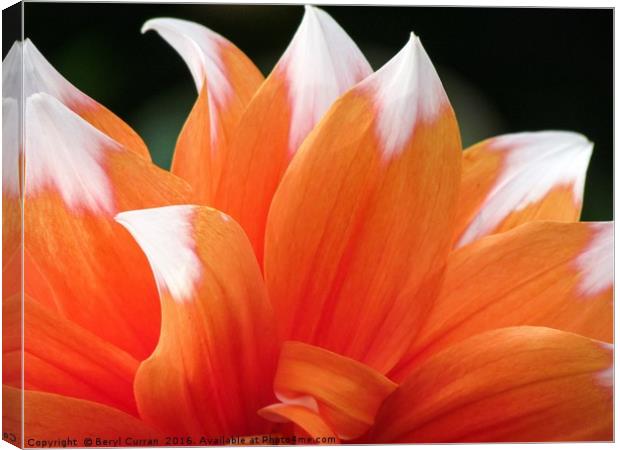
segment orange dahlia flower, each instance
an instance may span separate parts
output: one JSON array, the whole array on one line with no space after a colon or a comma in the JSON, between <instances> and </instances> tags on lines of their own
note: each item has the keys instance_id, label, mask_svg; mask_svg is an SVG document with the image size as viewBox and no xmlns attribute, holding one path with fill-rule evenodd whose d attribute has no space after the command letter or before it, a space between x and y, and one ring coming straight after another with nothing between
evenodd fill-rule
<instances>
[{"instance_id":1,"label":"orange dahlia flower","mask_svg":"<svg viewBox=\"0 0 620 450\"><path fill-rule=\"evenodd\" d=\"M148 20L142 31L155 30L179 53L191 71L199 95L178 139L171 172L155 167L142 140L115 115L68 83L28 41L16 43L3 64L5 175L3 184L4 368L5 430L19 430L19 404L23 394L25 446L43 446L62 436L84 445L203 445L227 443L564 441L612 439L612 223L578 223L591 143L579 134L557 130L496 136L462 151L457 121L440 80L419 39L413 34L400 52L375 73L355 44L331 17L318 8L306 7L304 18L285 53L266 80L243 53L223 37L196 23L166 18ZM24 246L19 245L20 180L17 167L24 161ZM22 155L18 124L23 75L25 129ZM25 280L23 298L14 276L23 264ZM19 323L24 302L23 350Z\"/></svg>"}]
</instances>

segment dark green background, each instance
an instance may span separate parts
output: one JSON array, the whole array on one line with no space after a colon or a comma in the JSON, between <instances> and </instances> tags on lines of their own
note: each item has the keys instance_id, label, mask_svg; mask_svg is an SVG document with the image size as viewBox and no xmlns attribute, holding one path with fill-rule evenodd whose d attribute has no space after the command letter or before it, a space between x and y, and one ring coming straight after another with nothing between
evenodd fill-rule
<instances>
[{"instance_id":1,"label":"dark green background","mask_svg":"<svg viewBox=\"0 0 620 450\"><path fill-rule=\"evenodd\" d=\"M584 220L611 220L613 215L613 83L612 72L613 18L611 9L470 8L341 6L324 7L354 39L376 70L403 46L411 30L419 35L442 79L456 111L465 146L499 133L547 129L566 129L581 132L596 144L587 180ZM153 32L142 36L139 31L144 21L156 16L170 16L193 20L209 27L233 41L267 74L286 47L303 15L302 6L186 5L25 3L25 32L56 68L78 87L125 119L145 140L158 164L168 168L176 137L196 95L191 77L183 62L167 44Z\"/></svg>"}]
</instances>

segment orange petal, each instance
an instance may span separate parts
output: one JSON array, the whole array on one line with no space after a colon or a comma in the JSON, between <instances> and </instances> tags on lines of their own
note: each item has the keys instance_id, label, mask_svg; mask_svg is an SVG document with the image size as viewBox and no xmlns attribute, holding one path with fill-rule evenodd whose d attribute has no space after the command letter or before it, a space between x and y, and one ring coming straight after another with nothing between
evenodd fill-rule
<instances>
[{"instance_id":1,"label":"orange petal","mask_svg":"<svg viewBox=\"0 0 620 450\"><path fill-rule=\"evenodd\" d=\"M4 299L8 298L21 292L22 284L22 273L28 273L28 282L24 286L24 294L36 299L40 303L55 312L59 312L58 307L59 303L51 285L30 253L26 250L20 251L17 249L10 258L5 259L3 262L5 264L2 272L3 294Z\"/></svg>"},{"instance_id":2,"label":"orange petal","mask_svg":"<svg viewBox=\"0 0 620 450\"><path fill-rule=\"evenodd\" d=\"M396 384L372 369L358 362L323 349L299 342L288 341L284 343L274 384L275 393L279 400L286 404L302 404L319 414L341 439L352 440L364 434L373 424L376 413L384 399L396 389Z\"/></svg>"},{"instance_id":3,"label":"orange petal","mask_svg":"<svg viewBox=\"0 0 620 450\"><path fill-rule=\"evenodd\" d=\"M188 198L189 188L183 181L164 171L109 138L47 94L34 94L27 100L26 115L27 124L25 145L26 172L25 211L24 215L25 249L33 258L56 296L58 310L67 318L123 349L139 359L149 355L158 340L160 315L156 287L145 257L126 231L112 219L117 211L183 202ZM25 273L26 292L30 290L30 273Z\"/></svg>"},{"instance_id":4,"label":"orange petal","mask_svg":"<svg viewBox=\"0 0 620 450\"><path fill-rule=\"evenodd\" d=\"M135 415L137 414L133 393L133 378L138 365L137 361L126 353L35 302L28 297L24 299L24 346L23 355L25 388L60 394L105 404ZM21 304L19 295L5 300L3 306L4 338L9 341L3 345L3 353L7 360L13 360L9 367L13 370L4 367L4 383L17 387L21 384L21 372L16 360L22 359L20 327Z\"/></svg>"},{"instance_id":5,"label":"orange petal","mask_svg":"<svg viewBox=\"0 0 620 450\"><path fill-rule=\"evenodd\" d=\"M259 410L259 414L266 419L275 422L292 422L302 429L312 440L317 441L312 443L335 444L340 443L335 433L320 415L315 411L304 406L296 404L281 404L273 404ZM304 441L297 441L298 444L304 444L309 443Z\"/></svg>"},{"instance_id":6,"label":"orange petal","mask_svg":"<svg viewBox=\"0 0 620 450\"><path fill-rule=\"evenodd\" d=\"M613 338L613 223L572 223L568 224L539 222L525 225L508 232L484 238L453 253L449 259L444 283L434 308L425 325L397 370L391 375L400 380L422 360L445 347L470 336L494 328L522 325L546 326L576 333L599 340L611 342Z\"/></svg>"},{"instance_id":7,"label":"orange petal","mask_svg":"<svg viewBox=\"0 0 620 450\"><path fill-rule=\"evenodd\" d=\"M23 397L21 389L9 387L3 385L2 406L2 439L18 447L23 447L22 434L22 420L23 414L22 403Z\"/></svg>"},{"instance_id":8,"label":"orange petal","mask_svg":"<svg viewBox=\"0 0 620 450\"><path fill-rule=\"evenodd\" d=\"M215 206L233 216L243 227L254 246L258 259L262 263L266 218L273 195L289 162L307 135L339 96L372 72L368 63L353 41L327 13L311 6L306 6L304 17L289 46L274 69L250 103L242 118L233 143L229 160L225 162L216 193Z\"/></svg>"},{"instance_id":9,"label":"orange petal","mask_svg":"<svg viewBox=\"0 0 620 450\"><path fill-rule=\"evenodd\" d=\"M23 391L24 405L24 447L52 447L75 446L81 447L96 446L130 446L135 445L134 439L158 439L157 432L134 417L111 407L88 401L47 393L32 391ZM3 398L11 402L19 402L22 394L18 389L3 386ZM12 418L3 415L5 429L12 429L19 430L20 424ZM106 444L96 444L95 438L103 440L115 440ZM92 445L85 445L84 438L92 438ZM69 439L76 440L71 444L67 443L63 445L60 441Z\"/></svg>"},{"instance_id":10,"label":"orange petal","mask_svg":"<svg viewBox=\"0 0 620 450\"><path fill-rule=\"evenodd\" d=\"M116 217L134 236L149 260L159 288L162 308L162 328L159 342L152 356L142 363L136 376L135 391L139 412L144 419L169 433L214 436L238 436L263 433L266 423L255 414L259 408L274 401L271 386L277 360L275 334L272 329L273 319L261 275L249 242L240 227L226 215L210 208L185 205L121 213Z\"/></svg>"},{"instance_id":11,"label":"orange petal","mask_svg":"<svg viewBox=\"0 0 620 450\"><path fill-rule=\"evenodd\" d=\"M391 369L405 351L431 306L449 249L458 191L460 167L460 140L455 117L438 77L419 40L413 36L405 48L381 69L339 99L304 143L287 171L275 196L268 218L265 251L265 277L282 335L288 339L308 342L362 362L384 374Z\"/></svg>"},{"instance_id":12,"label":"orange petal","mask_svg":"<svg viewBox=\"0 0 620 450\"><path fill-rule=\"evenodd\" d=\"M584 136L571 132L546 131L542 132L509 134L488 139L466 150L463 154L463 172L455 238L457 248L487 235L504 231L526 222L537 220L576 221L580 216L586 171L592 150L592 145Z\"/></svg>"},{"instance_id":13,"label":"orange petal","mask_svg":"<svg viewBox=\"0 0 620 450\"><path fill-rule=\"evenodd\" d=\"M132 151L150 160L149 152L141 138L123 121L103 106L83 93L65 79L44 57L28 38L23 43L15 42L3 62L3 98L24 99L35 93L45 93L53 97L102 132ZM23 78L22 75L22 60L23 62ZM22 81L23 83L23 98L22 95Z\"/></svg>"},{"instance_id":14,"label":"orange petal","mask_svg":"<svg viewBox=\"0 0 620 450\"><path fill-rule=\"evenodd\" d=\"M552 329L539 327L515 327L494 330L478 335L446 349L418 366L392 396L386 400L378 415L376 425L368 440L374 442L397 443L432 442L504 442L587 441L611 440L613 435L613 347L578 335Z\"/></svg>"},{"instance_id":15,"label":"orange petal","mask_svg":"<svg viewBox=\"0 0 620 450\"><path fill-rule=\"evenodd\" d=\"M212 190L218 178L222 161L226 160L231 142L242 114L264 78L246 55L229 41L218 34L199 24L183 20L168 18L157 18L147 21L141 31L155 30L179 53L189 68L194 80L199 96L179 137L175 151L172 166L172 172L187 180L194 190L194 201L203 204L213 204Z\"/></svg>"}]
</instances>

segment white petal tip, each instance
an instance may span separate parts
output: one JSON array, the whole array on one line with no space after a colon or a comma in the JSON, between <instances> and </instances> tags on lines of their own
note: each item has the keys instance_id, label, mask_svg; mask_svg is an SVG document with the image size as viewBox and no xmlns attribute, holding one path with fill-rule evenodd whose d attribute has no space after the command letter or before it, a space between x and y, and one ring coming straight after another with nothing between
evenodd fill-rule
<instances>
[{"instance_id":1,"label":"white petal tip","mask_svg":"<svg viewBox=\"0 0 620 450\"><path fill-rule=\"evenodd\" d=\"M577 264L580 275L580 282L578 286L580 293L587 297L592 297L611 288L614 280L613 260L614 252L614 227L613 222L600 222L589 224L593 232L593 236L587 248L581 253L577 259Z\"/></svg>"},{"instance_id":2,"label":"white petal tip","mask_svg":"<svg viewBox=\"0 0 620 450\"><path fill-rule=\"evenodd\" d=\"M46 93L40 92L27 97L25 119L27 124L25 138L25 154L26 160L25 177L26 195L34 195L42 189L52 188L60 194L69 208L111 213L114 208L111 185L101 162L107 152L119 150L121 146L68 108L56 98Z\"/></svg>"},{"instance_id":3,"label":"white petal tip","mask_svg":"<svg viewBox=\"0 0 620 450\"><path fill-rule=\"evenodd\" d=\"M306 4L303 18L292 40L277 66L276 70L283 70L288 83L288 96L292 111L291 123L289 135L289 152L294 153L303 140L338 97L370 74L372 70L361 51L347 34L329 14L318 8Z\"/></svg>"},{"instance_id":4,"label":"white petal tip","mask_svg":"<svg viewBox=\"0 0 620 450\"><path fill-rule=\"evenodd\" d=\"M572 131L553 131L525 132L505 135L495 138L491 148L495 148L499 151L509 151L508 160L505 165L512 170L527 170L536 185L528 187L530 195L526 196L529 204L543 196L554 186L562 184L568 184L572 185L575 202L579 203L582 201L587 168L593 151L593 143L583 135Z\"/></svg>"},{"instance_id":5,"label":"white petal tip","mask_svg":"<svg viewBox=\"0 0 620 450\"><path fill-rule=\"evenodd\" d=\"M115 216L115 220L129 231L145 254L153 271L160 293L167 292L175 301L182 303L191 299L201 273L201 265L195 250L195 243L193 235L192 219L196 207L192 205L176 205L164 207L122 212Z\"/></svg>"},{"instance_id":6,"label":"white petal tip","mask_svg":"<svg viewBox=\"0 0 620 450\"><path fill-rule=\"evenodd\" d=\"M152 30L152 23L151 25L152 19L143 24L140 30L141 35L142 34L144 34L148 31Z\"/></svg>"},{"instance_id":7,"label":"white petal tip","mask_svg":"<svg viewBox=\"0 0 620 450\"><path fill-rule=\"evenodd\" d=\"M596 373L596 380L600 386L613 390L614 380L614 372L613 361L608 367L601 370ZM600 342L599 344L601 348L609 353L613 359L614 345L609 343L604 342Z\"/></svg>"},{"instance_id":8,"label":"white petal tip","mask_svg":"<svg viewBox=\"0 0 620 450\"><path fill-rule=\"evenodd\" d=\"M438 75L419 38L412 31L407 42L399 52L378 71L359 84L359 88L370 92L377 108L378 119L376 123L377 131L383 145L384 155L389 157L400 152L411 137L416 124L422 121L431 121L437 116L443 105L449 104L448 99Z\"/></svg>"},{"instance_id":9,"label":"white petal tip","mask_svg":"<svg viewBox=\"0 0 620 450\"><path fill-rule=\"evenodd\" d=\"M497 180L487 196L480 210L458 242L457 248L469 243L481 236L491 232L512 212L519 211L534 203L542 200L549 192L558 187L567 187L572 189L573 199L576 205L581 205L585 184L586 173L594 145L584 135L569 131L538 131L507 134L495 137L487 141L489 150L504 153L501 171Z\"/></svg>"}]
</instances>

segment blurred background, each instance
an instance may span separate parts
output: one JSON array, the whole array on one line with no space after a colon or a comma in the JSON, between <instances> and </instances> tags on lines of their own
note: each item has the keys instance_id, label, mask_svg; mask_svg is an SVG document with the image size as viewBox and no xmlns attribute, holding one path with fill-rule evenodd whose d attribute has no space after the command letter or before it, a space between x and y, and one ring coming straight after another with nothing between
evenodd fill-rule
<instances>
[{"instance_id":1,"label":"blurred background","mask_svg":"<svg viewBox=\"0 0 620 450\"><path fill-rule=\"evenodd\" d=\"M405 44L411 30L419 36L438 71L459 119L464 147L500 133L548 129L573 130L584 134L596 144L588 174L583 219L588 220L611 220L613 216L613 13L611 9L587 9L325 6L325 10L331 14L357 43L376 70ZM192 20L205 25L233 41L267 75L287 46L303 15L303 6L143 4L115 4L41 3L25 3L25 33L57 69L76 86L126 120L145 140L157 164L168 169L177 136L197 95L191 77L179 56L154 31L140 36L141 25L151 17L170 16ZM4 38L3 57L13 40Z\"/></svg>"}]
</instances>

